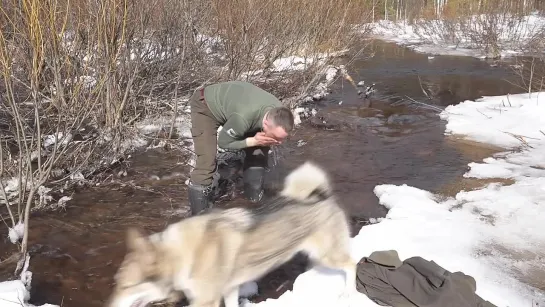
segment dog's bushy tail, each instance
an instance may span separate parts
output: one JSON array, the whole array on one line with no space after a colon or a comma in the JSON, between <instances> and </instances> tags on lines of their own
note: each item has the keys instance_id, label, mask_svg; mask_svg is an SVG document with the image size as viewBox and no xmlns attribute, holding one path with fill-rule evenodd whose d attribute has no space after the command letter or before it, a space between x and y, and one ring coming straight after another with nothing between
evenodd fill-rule
<instances>
[{"instance_id":1,"label":"dog's bushy tail","mask_svg":"<svg viewBox=\"0 0 545 307\"><path fill-rule=\"evenodd\" d=\"M327 198L332 195L332 190L328 174L321 168L312 162L311 162L308 161L294 170L285 178L283 190L281 192L282 196L293 198L302 201L319 201Z\"/></svg>"}]
</instances>

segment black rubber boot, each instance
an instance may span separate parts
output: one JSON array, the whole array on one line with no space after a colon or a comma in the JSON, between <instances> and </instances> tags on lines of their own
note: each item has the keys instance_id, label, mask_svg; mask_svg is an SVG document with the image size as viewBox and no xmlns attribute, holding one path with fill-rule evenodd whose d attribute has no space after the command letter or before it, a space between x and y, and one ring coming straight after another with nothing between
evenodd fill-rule
<instances>
[{"instance_id":1,"label":"black rubber boot","mask_svg":"<svg viewBox=\"0 0 545 307\"><path fill-rule=\"evenodd\" d=\"M212 192L211 186L194 185L190 183L188 187L189 201L192 216L197 215L202 212L210 208L211 206L211 190Z\"/></svg>"},{"instance_id":2,"label":"black rubber boot","mask_svg":"<svg viewBox=\"0 0 545 307\"><path fill-rule=\"evenodd\" d=\"M245 170L243 174L244 190L244 194L246 198L255 203L261 201L264 193L263 184L264 184L265 168L261 167L250 167Z\"/></svg>"}]
</instances>

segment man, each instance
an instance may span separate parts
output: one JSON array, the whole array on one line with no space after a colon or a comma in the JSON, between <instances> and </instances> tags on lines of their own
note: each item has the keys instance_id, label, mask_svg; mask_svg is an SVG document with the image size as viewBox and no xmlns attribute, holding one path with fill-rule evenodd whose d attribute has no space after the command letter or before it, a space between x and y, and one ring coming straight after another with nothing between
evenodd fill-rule
<instances>
[{"instance_id":1,"label":"man","mask_svg":"<svg viewBox=\"0 0 545 307\"><path fill-rule=\"evenodd\" d=\"M195 167L190 176L189 193L189 201L193 216L209 207L210 197L215 187L214 179L217 167L216 157L217 147L226 150L244 150L246 154L243 169L244 193L247 198L254 202L260 201L263 194L263 180L268 162L268 152L270 146L280 144L288 135L294 127L294 117L290 109L283 106L279 100L272 94L250 83L238 81L231 81L210 85L196 90L190 99L192 126L191 130L194 143L194 147L197 158ZM218 136L217 131L220 126L224 126Z\"/></svg>"}]
</instances>

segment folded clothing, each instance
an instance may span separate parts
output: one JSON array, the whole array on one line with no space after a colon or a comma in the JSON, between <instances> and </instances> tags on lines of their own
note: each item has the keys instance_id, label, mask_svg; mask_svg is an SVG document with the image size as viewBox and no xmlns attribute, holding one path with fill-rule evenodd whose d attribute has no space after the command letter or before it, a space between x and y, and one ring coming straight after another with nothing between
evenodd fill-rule
<instances>
[{"instance_id":1,"label":"folded clothing","mask_svg":"<svg viewBox=\"0 0 545 307\"><path fill-rule=\"evenodd\" d=\"M452 273L446 270L433 261L429 261L420 257L409 258L404 261L400 260L397 251L393 250L373 252L369 257L362 258L358 264L357 279L357 290L366 295L376 303L383 306L402 307L466 307L497 307L491 303L483 299L476 294L476 282L474 278L461 272Z\"/></svg>"}]
</instances>

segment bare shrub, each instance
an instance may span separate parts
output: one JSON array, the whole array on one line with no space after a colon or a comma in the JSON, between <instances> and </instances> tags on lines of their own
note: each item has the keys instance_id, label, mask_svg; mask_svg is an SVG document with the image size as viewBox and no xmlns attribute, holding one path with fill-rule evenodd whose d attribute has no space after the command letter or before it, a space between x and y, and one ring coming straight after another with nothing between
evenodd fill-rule
<instances>
[{"instance_id":1,"label":"bare shrub","mask_svg":"<svg viewBox=\"0 0 545 307\"><path fill-rule=\"evenodd\" d=\"M447 1L441 11L427 9L423 9L420 16L412 21L416 33L428 42L446 44L481 50L490 57L498 57L502 49L508 49L526 52L543 47L543 35L545 28L545 24L536 21L534 13L540 12L540 4L536 2L507 0L469 1L468 0Z\"/></svg>"},{"instance_id":2,"label":"bare shrub","mask_svg":"<svg viewBox=\"0 0 545 307\"><path fill-rule=\"evenodd\" d=\"M524 40L525 36L533 34L536 30L525 14L529 13L525 7L514 5L512 1L489 1L482 5L474 12L470 10L462 21L460 30L466 33L466 38L474 47L482 50L486 53L495 57L499 56L502 48L519 50L524 48Z\"/></svg>"},{"instance_id":3,"label":"bare shrub","mask_svg":"<svg viewBox=\"0 0 545 307\"><path fill-rule=\"evenodd\" d=\"M512 66L514 71L519 77L518 81L513 85L516 85L529 94L535 92L539 92L543 91L545 84L545 61L542 55L539 57L516 57L516 64Z\"/></svg>"},{"instance_id":4,"label":"bare shrub","mask_svg":"<svg viewBox=\"0 0 545 307\"><path fill-rule=\"evenodd\" d=\"M226 58L228 69L225 76L229 78L239 78L250 79L258 76L269 75L274 72L274 61L289 55L296 55L304 59L306 71L324 64L319 58L344 48L357 36L352 30L354 26L369 16L364 1L336 0L321 0L317 1L305 0L300 1L282 0L271 1L263 0L246 1L234 0L225 1L213 0L214 15L223 17L218 19L217 26L222 48ZM259 71L255 74L245 74L249 71Z\"/></svg>"}]
</instances>

